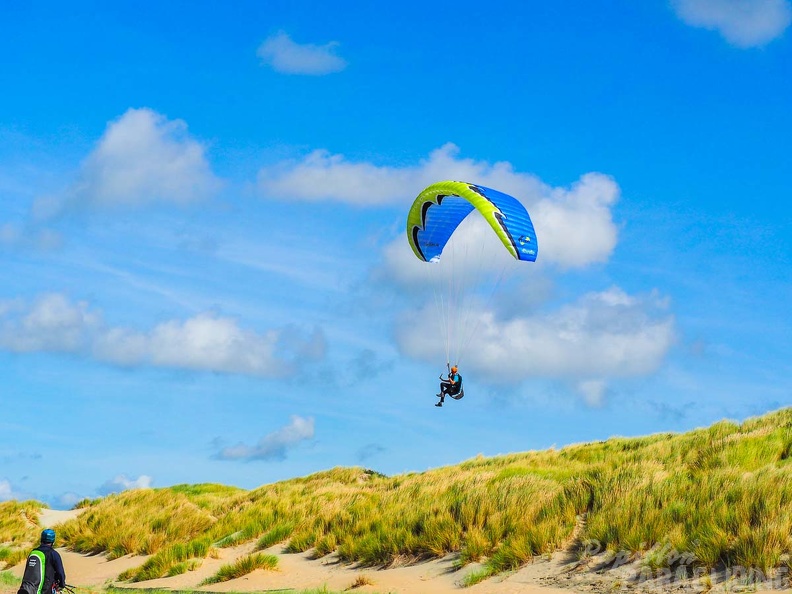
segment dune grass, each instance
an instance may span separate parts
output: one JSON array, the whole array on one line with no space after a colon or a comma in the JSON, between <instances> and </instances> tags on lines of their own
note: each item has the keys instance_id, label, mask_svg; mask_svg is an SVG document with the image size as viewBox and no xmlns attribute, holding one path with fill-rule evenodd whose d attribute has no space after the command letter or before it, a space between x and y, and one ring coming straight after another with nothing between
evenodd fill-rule
<instances>
[{"instance_id":1,"label":"dune grass","mask_svg":"<svg viewBox=\"0 0 792 594\"><path fill-rule=\"evenodd\" d=\"M346 590L351 590L362 587L366 586L370 586L375 584L374 580L367 575L363 574L357 576Z\"/></svg>"},{"instance_id":2,"label":"dune grass","mask_svg":"<svg viewBox=\"0 0 792 594\"><path fill-rule=\"evenodd\" d=\"M16 565L28 557L29 552L33 545L31 544L30 546L22 548L22 547L17 548L13 547L0 546L0 563L5 568L10 568Z\"/></svg>"},{"instance_id":3,"label":"dune grass","mask_svg":"<svg viewBox=\"0 0 792 594\"><path fill-rule=\"evenodd\" d=\"M294 524L287 521L286 523L276 524L259 538L256 544L255 550L260 551L287 540L291 535L294 529Z\"/></svg>"},{"instance_id":4,"label":"dune grass","mask_svg":"<svg viewBox=\"0 0 792 594\"><path fill-rule=\"evenodd\" d=\"M766 570L784 563L792 548L792 408L742 422L725 421L683 434L660 434L637 438L620 438L548 450L469 460L455 466L389 477L362 468L339 468L246 491L215 485L190 485L125 492L90 504L83 514L60 527L59 538L75 550L117 556L130 553L154 555L123 578L139 581L181 570L180 564L212 554L217 548L247 543L258 552L282 541L286 552L310 552L316 558L335 552L342 561L375 567L458 554L457 567L483 561L483 567L467 577L471 583L520 566L533 558L585 540L595 541L605 550L647 554L647 563L660 568L674 560L647 552L661 546L695 555L694 565L706 568L738 565Z\"/></svg>"},{"instance_id":5,"label":"dune grass","mask_svg":"<svg viewBox=\"0 0 792 594\"><path fill-rule=\"evenodd\" d=\"M0 503L0 568L5 569L12 567L26 558L31 548L37 544L39 539L41 528L38 524L38 518L41 509L48 506L35 500L19 502L14 500Z\"/></svg>"},{"instance_id":6,"label":"dune grass","mask_svg":"<svg viewBox=\"0 0 792 594\"><path fill-rule=\"evenodd\" d=\"M130 569L119 575L119 580L129 580L135 582L149 580L167 576L171 576L186 572L192 566L187 562L205 558L209 553L211 545L207 538L193 540L185 544L179 543L170 545L160 550L139 567Z\"/></svg>"},{"instance_id":7,"label":"dune grass","mask_svg":"<svg viewBox=\"0 0 792 594\"><path fill-rule=\"evenodd\" d=\"M238 578L248 574L257 569L276 569L278 562L278 558L273 555L269 555L261 553L256 553L242 557L233 563L224 565L212 576L204 580L200 585L205 585L223 582Z\"/></svg>"},{"instance_id":8,"label":"dune grass","mask_svg":"<svg viewBox=\"0 0 792 594\"><path fill-rule=\"evenodd\" d=\"M0 571L0 586L19 586L19 578L14 575L9 571Z\"/></svg>"}]
</instances>

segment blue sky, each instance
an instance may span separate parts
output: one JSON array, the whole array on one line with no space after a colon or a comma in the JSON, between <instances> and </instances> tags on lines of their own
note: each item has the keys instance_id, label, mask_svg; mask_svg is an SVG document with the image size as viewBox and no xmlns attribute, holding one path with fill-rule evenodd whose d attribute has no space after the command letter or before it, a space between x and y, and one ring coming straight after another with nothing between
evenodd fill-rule
<instances>
[{"instance_id":1,"label":"blue sky","mask_svg":"<svg viewBox=\"0 0 792 594\"><path fill-rule=\"evenodd\" d=\"M791 404L790 172L792 168L792 6L788 0L654 0L646 2L578 2L412 3L304 2L86 3L11 2L0 24L0 366L0 499L36 497L56 507L126 488L215 481L247 488L340 465L362 465L390 474L452 464L465 459L624 435L685 430L727 418L741 419ZM467 315L479 325L460 363L467 397L436 409L434 394L446 361L434 300L403 233L407 211L421 188L444 179L462 179L516 195L531 213L541 248L536 264L511 265L474 220L460 231L460 240L483 243L483 261L508 270L492 299L473 303Z\"/></svg>"}]
</instances>

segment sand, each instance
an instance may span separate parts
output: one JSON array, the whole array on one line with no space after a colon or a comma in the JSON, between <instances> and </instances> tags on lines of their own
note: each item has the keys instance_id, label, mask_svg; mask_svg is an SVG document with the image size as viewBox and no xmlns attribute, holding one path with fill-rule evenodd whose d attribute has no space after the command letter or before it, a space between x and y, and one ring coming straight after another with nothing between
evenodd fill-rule
<instances>
[{"instance_id":1,"label":"sand","mask_svg":"<svg viewBox=\"0 0 792 594\"><path fill-rule=\"evenodd\" d=\"M59 524L64 523L79 516L84 511L83 509L69 510L65 511L48 509L42 509L40 513L38 523L43 528L53 528Z\"/></svg>"},{"instance_id":2,"label":"sand","mask_svg":"<svg viewBox=\"0 0 792 594\"><path fill-rule=\"evenodd\" d=\"M459 571L452 570L455 556L389 569L365 568L340 563L334 554L322 559L312 559L309 554L284 554L280 544L263 552L278 556L278 568L274 570L257 570L246 576L226 582L199 587L199 583L216 572L220 567L251 551L251 545L221 550L219 559L206 558L198 569L178 576L135 583L115 585L142 588L160 588L217 592L240 592L291 589L297 590L326 587L331 591L349 590L361 577L369 584L354 588L355 592L372 592L400 594L460 594L465 591L474 594L571 594L566 590L541 586L536 581L542 570L538 571L540 564L530 565L517 572L493 578L469 588L462 588L460 583L466 574L475 570L478 566L471 566ZM109 562L99 557L88 557L66 552L64 558L70 582L83 585L102 585L110 582L113 573L144 562L145 558L127 557Z\"/></svg>"},{"instance_id":3,"label":"sand","mask_svg":"<svg viewBox=\"0 0 792 594\"><path fill-rule=\"evenodd\" d=\"M474 594L570 594L569 590L540 586L536 578L542 573L541 564L532 564L517 572L493 578L469 588L462 588L460 582L468 572L476 570L478 566L470 566L458 571L452 570L455 556L389 569L365 568L340 563L334 554L321 559L312 559L310 553L298 554L284 554L281 545L276 545L263 552L278 556L278 568L274 570L257 570L246 576L226 582L198 587L200 582L213 574L222 566L252 551L252 544L219 550L219 559L206 558L196 570L177 576L135 583L115 583L117 576L126 569L138 566L145 562L147 556L127 556L110 561L104 555L83 555L59 548L69 584L94 588L111 585L123 587L205 591L214 592L241 592L292 589L298 590L326 587L331 591L349 590L361 578L368 584L353 588L355 592L367 593L420 594L460 594L465 591ZM19 564L11 571L20 578L24 564Z\"/></svg>"},{"instance_id":4,"label":"sand","mask_svg":"<svg viewBox=\"0 0 792 594\"><path fill-rule=\"evenodd\" d=\"M69 584L93 588L111 585L124 587L221 592L242 592L293 589L299 590L326 587L331 591L349 590L358 582L355 592L406 594L448 594L466 592L473 594L568 594L572 591L538 585L537 580L550 568L537 564L532 564L519 571L495 577L469 588L462 588L461 582L467 574L480 568L474 564L456 572L453 567L456 556L450 555L445 558L385 569L365 567L340 563L336 555L329 555L320 559L313 559L310 552L299 554L284 554L282 543L262 552L278 557L278 567L274 570L257 570L246 576L226 582L198 587L204 579L216 573L219 568L253 551L253 543L236 547L219 549L217 558L205 558L197 569L178 576L135 583L116 583L118 575L127 569L142 565L148 557L130 555L112 560L103 555L85 555L59 548ZM43 509L39 517L41 528L50 527L57 529L58 525L78 516L83 510L62 511ZM20 578L25 564L21 563L10 571Z\"/></svg>"},{"instance_id":5,"label":"sand","mask_svg":"<svg viewBox=\"0 0 792 594\"><path fill-rule=\"evenodd\" d=\"M218 558L206 558L196 570L177 576L135 583L116 583L117 576L126 569L145 563L147 556L129 556L109 561L102 555L84 555L60 549L70 584L92 588L113 585L120 587L151 589L191 590L199 592L257 592L312 589L325 587L332 592L351 591L364 593L399 594L570 594L583 592L589 594L612 594L618 592L641 594L701 594L701 585L692 582L661 586L656 583L628 586L622 578L637 567L624 566L624 571L604 572L585 571L568 562L568 556L562 553L530 563L517 571L504 573L467 588L461 586L462 578L481 566L472 565L455 572L453 566L456 556L450 555L440 559L387 569L367 568L340 563L334 554L321 559L312 559L310 553L284 554L280 544L263 551L278 557L278 568L274 570L257 570L246 576L226 582L199 587L200 582L213 574L223 565L251 552L252 544L220 550ZM737 583L727 581L713 588L710 594L726 594L751 591L755 594L764 594L765 588L749 588ZM16 588L0 588L0 594L14 594ZM11 571L21 577L23 563ZM790 594L790 590L775 589L772 594ZM361 579L367 584L351 589Z\"/></svg>"},{"instance_id":6,"label":"sand","mask_svg":"<svg viewBox=\"0 0 792 594\"><path fill-rule=\"evenodd\" d=\"M570 594L577 592L607 594L624 589L630 575L640 570L639 562L631 563L619 569L605 572L587 570L571 560L570 554L558 553L549 558L538 559L517 571L501 574L468 588L463 588L461 584L466 575L481 568L476 563L457 571L453 570L457 555L385 569L365 567L341 563L335 554L314 560L310 553L284 554L282 543L263 551L279 558L276 570L257 570L243 577L226 582L198 587L204 579L215 574L220 567L253 552L253 543L236 547L219 549L217 558L205 558L195 570L177 576L135 583L116 583L118 575L127 569L142 565L148 556L130 556L109 560L103 555L84 555L59 548L70 585L93 588L110 586L152 589L190 590L210 592L262 592L276 590L300 590L326 587L330 591L346 591L387 594ZM662 586L657 583L636 584L629 587L629 591L662 594L702 591L698 583L689 582ZM78 515L82 510L61 511L43 509L38 522L44 527L54 527ZM712 589L711 594L723 594L743 590L737 583L726 581ZM0 587L0 594L14 594L16 587ZM24 564L20 563L11 571L20 578ZM597 559L592 559L589 569L596 564ZM760 584L757 593L763 590Z\"/></svg>"},{"instance_id":7,"label":"sand","mask_svg":"<svg viewBox=\"0 0 792 594\"><path fill-rule=\"evenodd\" d=\"M455 556L389 569L366 568L340 563L334 554L321 559L311 559L311 552L299 554L283 554L281 545L276 545L262 552L278 557L278 568L274 570L257 570L246 576L226 582L198 587L203 579L214 574L220 566L252 551L252 544L229 549L221 550L220 559L206 559L197 570L178 576L136 583L135 587L183 589L217 592L232 592L263 591L293 588L299 590L326 586L331 591L349 590L361 577L370 583L353 589L357 592L373 592L403 594L459 594L463 591L473 594L513 594L520 593L569 594L565 590L543 587L534 582L535 572L530 567L507 576L501 576L464 590L459 583L467 573L478 568L472 565L460 571L453 571Z\"/></svg>"}]
</instances>

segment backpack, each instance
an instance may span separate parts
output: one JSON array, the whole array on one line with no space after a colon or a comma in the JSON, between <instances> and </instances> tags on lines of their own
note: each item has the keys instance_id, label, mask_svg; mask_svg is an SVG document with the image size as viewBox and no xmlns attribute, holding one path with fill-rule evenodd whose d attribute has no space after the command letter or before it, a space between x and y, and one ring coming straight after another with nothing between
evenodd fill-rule
<instances>
[{"instance_id":1,"label":"backpack","mask_svg":"<svg viewBox=\"0 0 792 594\"><path fill-rule=\"evenodd\" d=\"M45 581L47 556L44 552L38 549L34 549L30 554L27 559L23 576L22 582L17 594L42 594L42 588Z\"/></svg>"}]
</instances>

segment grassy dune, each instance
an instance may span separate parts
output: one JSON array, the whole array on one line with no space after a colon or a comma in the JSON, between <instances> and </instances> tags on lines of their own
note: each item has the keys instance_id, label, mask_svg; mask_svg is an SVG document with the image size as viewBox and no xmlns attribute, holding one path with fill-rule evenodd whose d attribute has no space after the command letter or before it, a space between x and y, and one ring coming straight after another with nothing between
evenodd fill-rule
<instances>
[{"instance_id":1,"label":"grassy dune","mask_svg":"<svg viewBox=\"0 0 792 594\"><path fill-rule=\"evenodd\" d=\"M15 565L27 556L31 543L38 541L41 529L37 524L39 512L45 505L36 501L18 502L14 500L0 503L0 569L4 569Z\"/></svg>"},{"instance_id":2,"label":"grassy dune","mask_svg":"<svg viewBox=\"0 0 792 594\"><path fill-rule=\"evenodd\" d=\"M452 467L389 477L361 468L339 468L246 491L213 484L125 492L92 503L85 513L61 527L59 537L75 550L116 556L131 553L153 554L146 562L122 577L136 582L180 571L191 560L204 558L220 548L250 542L259 550L281 541L289 552L311 551L317 558L335 551L342 560L376 566L459 553L459 565L485 560L484 568L470 579L474 581L520 566L535 556L589 539L612 551L644 552L660 544L695 555L695 564L704 567L741 565L766 570L789 562L792 540L792 408L741 423L724 422L684 434L664 434L632 439L620 438L544 451L470 460ZM668 558L649 559L658 566L674 562Z\"/></svg>"}]
</instances>

